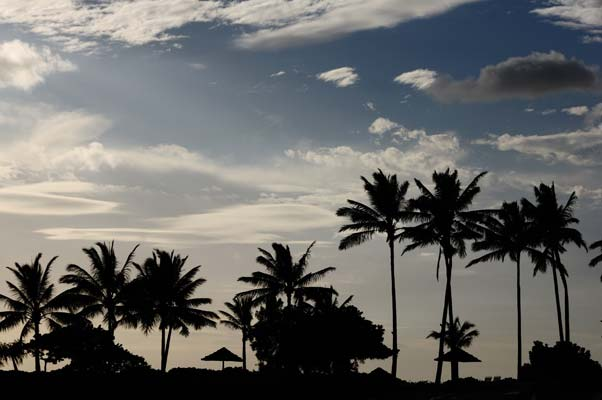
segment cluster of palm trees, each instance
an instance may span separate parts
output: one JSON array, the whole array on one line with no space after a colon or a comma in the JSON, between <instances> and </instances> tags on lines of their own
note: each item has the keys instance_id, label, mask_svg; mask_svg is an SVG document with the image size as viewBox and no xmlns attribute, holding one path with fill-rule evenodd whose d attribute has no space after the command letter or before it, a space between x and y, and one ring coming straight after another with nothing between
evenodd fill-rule
<instances>
[{"instance_id":1,"label":"cluster of palm trees","mask_svg":"<svg viewBox=\"0 0 602 400\"><path fill-rule=\"evenodd\" d=\"M348 218L349 222L340 228L340 232L352 232L340 241L339 249L344 250L362 243L377 235L384 237L389 249L391 275L393 354L391 373L396 376L398 347L397 340L397 317L395 283L395 243L407 241L403 254L414 249L435 246L439 249L437 261L437 280L442 258L445 268L446 283L440 332L428 336L439 339L438 359L435 382L441 382L444 345L447 337L446 330L453 331L460 321L454 318L451 279L454 258L464 258L467 254L467 241L472 241L472 250L487 252L468 263L467 267L482 262L510 260L516 264L517 316L517 375L522 363L522 342L520 282L521 254L527 254L534 266L534 272L546 272L549 266L552 271L560 341L570 341L569 299L567 278L568 273L561 256L571 244L587 250L587 246L578 230L574 227L579 221L574 216L574 208L577 198L573 192L564 204L559 203L554 185L541 184L534 188L535 203L525 198L517 202L503 203L499 209L470 209L480 190L478 183L487 173L482 173L473 178L467 186L463 187L456 172L448 170L441 172L434 171L432 176L433 184L431 190L418 179L413 180L420 194L416 198L406 199L409 182L399 182L396 175L387 175L380 170L374 173L372 182L362 177L369 204L348 199L348 205L339 209L337 215ZM558 275L562 283L564 295L564 323L559 292ZM458 376L457 362L451 362L452 380ZM594 266L602 260L602 255L598 255L589 265ZM602 248L602 241L592 244L591 248Z\"/></svg>"},{"instance_id":2,"label":"cluster of palm trees","mask_svg":"<svg viewBox=\"0 0 602 400\"><path fill-rule=\"evenodd\" d=\"M57 294L55 286L50 280L50 273L57 257L52 258L44 267L41 261L42 254L38 254L32 263L26 264L16 263L14 268L8 267L15 277L14 282L6 281L12 297L0 294L0 300L5 306L5 310L0 311L0 330L4 331L22 325L19 344L33 332L33 352L36 373L41 371L41 352L36 343L41 334L41 328L44 323L51 330L82 319L101 317L106 328L113 336L118 326L139 327L147 334L156 327L161 331L161 371L166 369L172 333L176 329L181 335L188 336L190 328L216 327L217 314L198 308L211 303L211 299L194 297L195 290L206 281L197 276L200 266L184 271L187 258L170 252L157 250L140 265L133 261L137 246L131 251L123 264L118 263L112 243L96 243L97 248L82 249L90 261L90 269L71 264L67 268L67 273L58 280L72 287ZM20 360L12 356L13 363ZM130 278L132 271L137 274Z\"/></svg>"}]
</instances>

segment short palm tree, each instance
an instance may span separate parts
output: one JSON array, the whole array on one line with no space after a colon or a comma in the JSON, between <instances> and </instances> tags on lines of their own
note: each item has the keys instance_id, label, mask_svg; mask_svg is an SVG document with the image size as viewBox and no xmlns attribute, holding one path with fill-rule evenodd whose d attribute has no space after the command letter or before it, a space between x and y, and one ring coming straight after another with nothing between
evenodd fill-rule
<instances>
[{"instance_id":1,"label":"short palm tree","mask_svg":"<svg viewBox=\"0 0 602 400\"><path fill-rule=\"evenodd\" d=\"M436 375L436 383L441 383L442 361L446 323L446 317L451 325L454 321L451 285L453 256L466 257L466 240L476 240L481 236L477 224L491 211L485 210L469 210L476 196L481 191L477 183L487 172L480 173L463 189L458 176L458 172L447 170L443 172L434 172L432 176L434 187L433 191L429 190L419 179L414 180L420 191L420 195L416 198L409 200L408 208L414 213L413 218L420 224L412 227L406 227L399 237L412 242L404 248L404 253L419 248L434 246L440 247L439 260L443 254L446 271L446 285L443 310L441 322L441 328ZM452 380L457 377L457 363L451 362ZM439 261L436 268L438 277Z\"/></svg>"},{"instance_id":2,"label":"short palm tree","mask_svg":"<svg viewBox=\"0 0 602 400\"><path fill-rule=\"evenodd\" d=\"M257 271L246 277L239 277L239 281L251 284L257 288L238 293L237 297L253 297L257 303L262 303L271 298L277 297L282 295L286 297L286 305L289 309L293 304L293 298L299 301L308 298L313 298L331 290L330 288L318 287L312 285L321 279L328 273L336 269L332 267L327 267L315 272L306 273L312 248L315 243L313 241L297 262L293 261L293 257L289 246L278 243L272 243L273 254L263 249L259 248L261 255L256 258L257 263L264 266L267 272Z\"/></svg>"},{"instance_id":3,"label":"short palm tree","mask_svg":"<svg viewBox=\"0 0 602 400\"><path fill-rule=\"evenodd\" d=\"M566 244L574 244L587 250L587 245L583 240L580 232L572 226L579 223L578 219L574 217L574 209L577 199L575 192L571 193L565 204L558 204L554 183L550 186L541 183L538 187L534 187L535 205L526 199L522 199L522 206L527 217L532 223L536 234L543 248L543 253L546 257L540 258L536 265L535 272L545 272L548 264L552 266L560 341L570 341L570 328L569 299L567 279L568 273L559 256L566 251ZM560 275L564 291L564 306L565 318L563 331L557 275Z\"/></svg>"},{"instance_id":4,"label":"short palm tree","mask_svg":"<svg viewBox=\"0 0 602 400\"><path fill-rule=\"evenodd\" d=\"M68 273L60 278L60 282L72 285L86 302L79 314L89 319L101 315L108 331L113 335L115 330L122 322L120 318L126 313L124 301L124 289L128 281L128 274L137 246L131 251L121 267L114 252L114 242L108 243L96 243L98 250L93 247L82 249L90 261L90 272L74 263L67 266Z\"/></svg>"},{"instance_id":5,"label":"short palm tree","mask_svg":"<svg viewBox=\"0 0 602 400\"><path fill-rule=\"evenodd\" d=\"M0 311L0 331L4 331L15 327L19 325L23 325L20 336L21 340L33 332L34 344L35 372L41 372L40 351L35 345L35 340L40 337L42 323L46 323L49 329L54 329L66 323L68 319L73 317L73 314L61 310L72 309L78 304L77 292L73 289L69 289L55 296L55 286L50 281L50 274L52 266L57 257L53 257L44 268L41 263L42 254L40 252L31 264L23 264L15 263L15 268L7 267L16 279L15 283L10 281L6 282L14 298L0 294L0 301L4 303L8 310Z\"/></svg>"},{"instance_id":6,"label":"short palm tree","mask_svg":"<svg viewBox=\"0 0 602 400\"><path fill-rule=\"evenodd\" d=\"M225 305L229 311L220 311L222 318L221 323L230 329L242 331L242 349L243 369L247 370L246 345L252 327L253 315L253 309L256 304L254 299L251 297L239 297L241 296L233 298L232 302L226 302Z\"/></svg>"},{"instance_id":7,"label":"short palm tree","mask_svg":"<svg viewBox=\"0 0 602 400\"><path fill-rule=\"evenodd\" d=\"M9 361L12 363L13 368L14 372L19 370L19 365L23 363L25 356L27 352L25 345L22 341L18 340L10 343L4 343L0 344L0 366Z\"/></svg>"},{"instance_id":8,"label":"short palm tree","mask_svg":"<svg viewBox=\"0 0 602 400\"><path fill-rule=\"evenodd\" d=\"M369 240L376 234L384 234L389 250L390 272L392 307L392 344L393 348L391 374L396 377L398 352L397 333L397 309L395 279L395 242L400 229L400 223L408 218L406 208L407 204L405 198L409 185L407 181L399 183L396 175L386 175L380 169L373 174L373 182L368 181L364 176L360 177L364 183L364 189L368 196L369 205L352 200L347 200L350 205L338 209L336 215L350 219L350 223L342 226L339 232L353 232L342 239L339 245L339 250L345 250L363 243Z\"/></svg>"},{"instance_id":9,"label":"short palm tree","mask_svg":"<svg viewBox=\"0 0 602 400\"><path fill-rule=\"evenodd\" d=\"M456 317L453 324L449 324L444 334L443 340L445 344L450 350L467 348L471 346L474 339L479 336L479 331L475 329L475 325L468 321L460 322L459 318ZM436 340L442 340L441 332L437 331L432 331L426 338L432 338ZM459 375L457 375L451 379L453 380L458 379Z\"/></svg>"},{"instance_id":10,"label":"short palm tree","mask_svg":"<svg viewBox=\"0 0 602 400\"><path fill-rule=\"evenodd\" d=\"M141 325L144 332L148 333L157 325L161 332L161 372L166 371L172 332L176 330L183 336L188 336L191 328L198 330L207 327L215 327L218 317L215 313L197 308L211 303L211 299L194 297L195 291L207 280L196 277L201 265L197 266L186 272L183 268L188 258L161 250L154 250L152 257L146 259L142 266L133 262L138 274L129 287L127 305L131 308L134 319Z\"/></svg>"},{"instance_id":11,"label":"short palm tree","mask_svg":"<svg viewBox=\"0 0 602 400\"><path fill-rule=\"evenodd\" d=\"M528 222L520 205L516 202L503 203L502 207L496 212L496 216L488 216L483 219L482 226L482 237L472 245L473 251L489 251L485 254L473 260L466 266L469 267L480 262L502 261L507 257L516 264L517 327L517 376L522 364L522 335L521 290L521 253L528 253L532 257L540 252L536 249L537 239L534 235L531 226Z\"/></svg>"},{"instance_id":12,"label":"short palm tree","mask_svg":"<svg viewBox=\"0 0 602 400\"><path fill-rule=\"evenodd\" d=\"M592 259L589 264L592 267L596 266L598 263L602 262L602 253ZM602 251L602 240L595 242L590 245L590 249L601 249ZM602 281L602 277L601 275L601 279Z\"/></svg>"}]
</instances>

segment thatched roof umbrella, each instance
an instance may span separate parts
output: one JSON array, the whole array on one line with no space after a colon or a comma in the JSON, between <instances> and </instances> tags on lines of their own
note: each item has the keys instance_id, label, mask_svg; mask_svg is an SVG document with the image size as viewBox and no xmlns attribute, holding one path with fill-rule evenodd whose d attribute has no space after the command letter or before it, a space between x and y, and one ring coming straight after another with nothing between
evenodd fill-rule
<instances>
[{"instance_id":1,"label":"thatched roof umbrella","mask_svg":"<svg viewBox=\"0 0 602 400\"><path fill-rule=\"evenodd\" d=\"M456 362L467 363L480 362L482 361L472 355L461 349L455 348L444 354L440 359L445 362L450 362L454 361ZM439 356L434 360L439 362Z\"/></svg>"},{"instance_id":2,"label":"thatched roof umbrella","mask_svg":"<svg viewBox=\"0 0 602 400\"><path fill-rule=\"evenodd\" d=\"M244 360L226 348L224 346L215 352L202 358L203 361L222 361L222 371L224 368L226 361L235 362L241 362Z\"/></svg>"}]
</instances>

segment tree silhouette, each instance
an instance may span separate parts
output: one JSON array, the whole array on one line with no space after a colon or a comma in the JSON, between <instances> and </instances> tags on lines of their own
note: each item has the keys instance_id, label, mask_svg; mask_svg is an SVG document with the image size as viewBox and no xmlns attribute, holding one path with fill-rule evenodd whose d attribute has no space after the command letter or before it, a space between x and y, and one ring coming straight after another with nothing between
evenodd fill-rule
<instances>
[{"instance_id":1,"label":"tree silhouette","mask_svg":"<svg viewBox=\"0 0 602 400\"><path fill-rule=\"evenodd\" d=\"M296 300L301 301L306 298L313 298L325 292L331 292L330 288L311 286L318 281L328 273L336 269L332 267L327 267L315 272L306 273L312 248L315 243L313 241L297 262L294 262L289 246L278 243L272 243L274 255L263 249L259 248L261 255L256 258L256 262L266 268L267 272L256 271L247 277L239 277L239 281L251 284L257 288L239 293L236 297L254 297L257 303L263 303L269 299L282 295L286 296L286 305L289 309L292 305L293 296Z\"/></svg>"},{"instance_id":2,"label":"tree silhouette","mask_svg":"<svg viewBox=\"0 0 602 400\"><path fill-rule=\"evenodd\" d=\"M419 197L409 200L408 208L414 212L413 216L419 225L405 228L400 235L400 239L406 239L412 242L404 248L404 252L435 245L439 247L439 257L437 265L437 279L441 258L443 254L446 270L446 285L443 310L441 322L441 328L436 375L436 383L441 383L442 361L446 323L446 313L450 324L454 322L451 286L453 256L465 257L466 253L465 241L478 239L480 235L477 223L489 212L485 210L470 211L469 207L480 190L478 182L487 172L480 173L463 189L456 170L452 172L448 169L444 172L434 172L432 178L434 185L434 191L429 190L419 179L414 180L420 191ZM457 362L451 362L452 380L457 377Z\"/></svg>"},{"instance_id":3,"label":"tree silhouette","mask_svg":"<svg viewBox=\"0 0 602 400\"><path fill-rule=\"evenodd\" d=\"M255 300L251 297L239 297L234 298L232 302L226 302L225 305L229 311L220 311L220 314L222 314L223 318L220 322L229 328L235 330L240 330L242 334L242 349L243 369L247 370L246 357L246 343L249 337L250 331L252 327L253 315L253 309L255 305Z\"/></svg>"},{"instance_id":4,"label":"tree silhouette","mask_svg":"<svg viewBox=\"0 0 602 400\"><path fill-rule=\"evenodd\" d=\"M141 324L143 331L148 334L157 325L161 332L161 372L166 371L172 332L176 330L183 336L188 336L190 331L189 325L196 330L206 327L216 327L214 320L219 318L216 313L197 308L211 303L211 299L194 297L195 291L207 280L195 277L201 266L196 266L185 273L184 266L188 257L181 257L180 255L160 250L154 250L152 257L147 258L142 265L133 263L138 273L137 277L132 281L128 295L128 306L132 307L135 321Z\"/></svg>"},{"instance_id":5,"label":"tree silhouette","mask_svg":"<svg viewBox=\"0 0 602 400\"><path fill-rule=\"evenodd\" d=\"M12 363L13 368L14 372L19 370L19 365L22 364L27 353L27 350L25 345L21 340L17 340L10 343L4 343L0 344L0 365L2 365L9 361Z\"/></svg>"},{"instance_id":6,"label":"tree silhouette","mask_svg":"<svg viewBox=\"0 0 602 400\"><path fill-rule=\"evenodd\" d=\"M426 338L432 338L439 341L443 340L446 346L451 350L458 349L462 349L470 347L474 339L479 336L479 330L473 329L475 325L468 321L461 322L457 316L452 324L447 323L448 327L444 332L442 337L442 333L438 331L432 331ZM458 379L458 375L456 375L453 380Z\"/></svg>"},{"instance_id":7,"label":"tree silhouette","mask_svg":"<svg viewBox=\"0 0 602 400\"><path fill-rule=\"evenodd\" d=\"M109 332L114 337L114 330L123 322L120 318L126 315L124 293L124 289L128 281L129 270L138 245L130 252L124 264L120 267L114 251L113 242L109 243L96 243L98 251L93 247L82 249L90 261L90 272L75 264L71 264L67 266L68 273L60 278L60 282L72 285L87 303L78 314L90 319L101 314Z\"/></svg>"},{"instance_id":8,"label":"tree silhouette","mask_svg":"<svg viewBox=\"0 0 602 400\"><path fill-rule=\"evenodd\" d=\"M601 254L600 254L592 259L589 264L591 267L595 267L598 263L602 262L602 244L602 240L595 242L590 245L590 249L599 249L601 250ZM602 281L602 277L601 275L601 279Z\"/></svg>"},{"instance_id":9,"label":"tree silhouette","mask_svg":"<svg viewBox=\"0 0 602 400\"><path fill-rule=\"evenodd\" d=\"M540 252L536 249L537 239L522 209L517 202L505 203L495 215L484 217L482 224L482 238L472 244L473 251L487 251L489 252L473 260L466 266L468 267L481 262L502 261L507 257L516 264L517 327L517 377L522 364L522 324L521 301L521 255L524 251L533 257Z\"/></svg>"},{"instance_id":10,"label":"tree silhouette","mask_svg":"<svg viewBox=\"0 0 602 400\"><path fill-rule=\"evenodd\" d=\"M554 183L550 186L541 183L538 187L534 187L536 205L526 199L522 199L522 205L525 213L532 223L542 246L545 257L539 257L536 261L535 272L545 272L549 263L552 267L560 341L570 341L570 330L569 299L567 279L568 273L559 256L566 251L566 245L572 243L587 250L587 245L583 240L580 232L571 226L580 222L574 215L574 209L577 199L575 192L571 193L564 206L558 203ZM563 331L557 275L560 275L564 290L564 306L565 318Z\"/></svg>"},{"instance_id":11,"label":"tree silhouette","mask_svg":"<svg viewBox=\"0 0 602 400\"><path fill-rule=\"evenodd\" d=\"M34 340L40 337L41 324L45 322L50 330L54 329L73 318L73 314L61 310L74 308L78 303L77 292L73 289L69 289L54 296L55 288L50 282L50 274L52 266L57 257L52 258L44 268L41 264L42 253L39 253L31 264L23 264L15 263L15 268L7 267L16 279L15 283L10 281L6 282L14 298L0 294L0 301L4 303L8 310L0 311L0 331L4 331L23 324L20 336L21 340L33 332ZM35 360L35 372L41 372L40 353L38 348L34 346L33 352Z\"/></svg>"},{"instance_id":12,"label":"tree silhouette","mask_svg":"<svg viewBox=\"0 0 602 400\"><path fill-rule=\"evenodd\" d=\"M389 248L392 307L392 345L393 349L391 373L395 377L397 373L398 344L397 323L397 310L395 280L395 243L402 221L408 218L405 196L409 185L407 181L399 183L396 175L385 175L381 169L372 174L373 182L368 181L364 176L360 177L364 183L364 189L368 196L370 206L353 200L347 200L349 206L337 209L337 216L347 217L351 222L342 226L338 232L354 232L340 240L339 250L345 250L363 243L369 240L376 234L384 234Z\"/></svg>"}]
</instances>

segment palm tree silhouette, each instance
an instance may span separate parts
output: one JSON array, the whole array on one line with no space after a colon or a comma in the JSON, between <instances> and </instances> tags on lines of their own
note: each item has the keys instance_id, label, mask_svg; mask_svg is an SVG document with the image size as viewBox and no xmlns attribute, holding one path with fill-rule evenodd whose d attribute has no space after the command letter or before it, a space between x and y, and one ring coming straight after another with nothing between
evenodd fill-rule
<instances>
[{"instance_id":1,"label":"palm tree silhouette","mask_svg":"<svg viewBox=\"0 0 602 400\"><path fill-rule=\"evenodd\" d=\"M74 308L78 303L77 292L73 289L69 289L54 296L55 290L54 284L50 283L50 274L53 263L58 257L53 257L44 268L41 264L42 253L39 253L31 264L23 264L15 263L15 268L7 267L16 279L15 283L6 280L7 285L14 296L13 298L0 294L0 301L4 303L8 310L0 311L0 331L4 331L23 324L20 336L21 341L33 331L34 343L35 372L41 372L40 359L41 355L35 341L40 337L41 324L45 322L49 329L55 329L74 317L72 314L61 310Z\"/></svg>"},{"instance_id":2,"label":"palm tree silhouette","mask_svg":"<svg viewBox=\"0 0 602 400\"><path fill-rule=\"evenodd\" d=\"M463 189L456 170L452 172L448 169L441 173L435 171L432 176L434 184L434 191L430 191L420 180L414 179L421 193L419 197L409 200L408 208L414 212L413 217L419 224L413 227L406 227L403 232L399 235L400 239L408 239L412 242L404 248L404 253L419 248L435 245L439 247L439 256L437 264L437 279L442 254L446 267L446 286L441 324L441 328L436 375L436 383L441 383L442 363L447 314L450 325L454 320L451 286L453 256L465 257L466 253L465 240L477 240L480 236L478 224L490 211L486 210L469 211L469 207L480 190L478 182L487 172L480 173ZM458 362L451 362L452 380L457 378Z\"/></svg>"},{"instance_id":3,"label":"palm tree silhouette","mask_svg":"<svg viewBox=\"0 0 602 400\"><path fill-rule=\"evenodd\" d=\"M539 253L537 249L537 239L534 235L531 226L527 220L523 211L518 202L504 203L497 212L495 217L491 216L484 217L482 224L482 238L472 244L473 251L489 251L488 253L473 260L466 266L467 268L480 262L503 261L507 257L516 264L517 330L517 377L522 364L522 323L521 300L521 255L524 251L532 256Z\"/></svg>"},{"instance_id":4,"label":"palm tree silhouette","mask_svg":"<svg viewBox=\"0 0 602 400\"><path fill-rule=\"evenodd\" d=\"M567 279L568 273L559 255L566 251L566 245L572 243L587 250L587 245L583 240L580 232L571 226L580 222L574 215L574 206L577 200L575 192L571 194L564 205L559 205L554 184L550 186L541 183L538 187L534 187L534 191L536 203L535 205L525 198L521 200L524 211L532 223L542 246L545 257L539 257L536 263L535 272L545 272L549 263L552 267L554 282L555 295L560 341L570 341L570 330L569 299ZM560 275L564 291L564 306L565 318L563 331L557 275Z\"/></svg>"},{"instance_id":5,"label":"palm tree silhouette","mask_svg":"<svg viewBox=\"0 0 602 400\"><path fill-rule=\"evenodd\" d=\"M328 273L336 269L332 267L327 267L315 272L306 273L314 241L296 263L294 261L289 247L279 243L272 243L273 255L264 249L259 248L261 255L256 258L256 262L266 268L267 272L257 271L246 277L241 277L237 280L251 284L257 288L239 293L236 297L254 297L258 304L283 294L286 298L286 307L291 308L293 297L299 302L306 298L310 299L332 290L324 287L311 286L312 284L320 280Z\"/></svg>"},{"instance_id":6,"label":"palm tree silhouette","mask_svg":"<svg viewBox=\"0 0 602 400\"><path fill-rule=\"evenodd\" d=\"M130 252L124 264L120 267L114 251L114 242L108 243L96 243L98 251L93 247L82 249L90 261L90 273L78 265L72 264L67 266L68 273L60 278L61 283L73 285L86 303L79 314L87 318L92 318L101 314L108 330L114 337L114 330L124 321L118 318L123 317L127 312L125 308L124 289L128 281L129 270L138 245Z\"/></svg>"},{"instance_id":7,"label":"palm tree silhouette","mask_svg":"<svg viewBox=\"0 0 602 400\"><path fill-rule=\"evenodd\" d=\"M23 363L26 354L26 350L25 345L21 340L17 340L10 343L4 343L0 344L0 365L2 365L8 361L12 362L13 370L15 371L19 371L19 365Z\"/></svg>"},{"instance_id":8,"label":"palm tree silhouette","mask_svg":"<svg viewBox=\"0 0 602 400\"><path fill-rule=\"evenodd\" d=\"M161 372L166 371L172 332L176 330L183 336L188 336L190 331L189 326L196 330L206 327L215 327L218 316L214 312L198 309L199 306L210 304L212 299L192 297L195 292L206 280L196 276L201 266L196 266L185 273L184 266L188 257L181 257L180 255L160 250L154 250L152 257L147 258L142 265L133 263L139 275L132 281L128 298L128 303L134 311L136 321L140 323L144 332L148 333L157 325L161 332Z\"/></svg>"},{"instance_id":9,"label":"palm tree silhouette","mask_svg":"<svg viewBox=\"0 0 602 400\"><path fill-rule=\"evenodd\" d=\"M471 346L474 339L479 336L479 330L473 329L475 325L467 320L461 323L457 316L452 324L447 323L448 327L443 333L443 338L442 336L442 332L436 331L432 331L426 338L432 338L439 341L443 340L445 344L450 350L467 348ZM458 373L452 380L458 379L459 375L459 371Z\"/></svg>"},{"instance_id":10,"label":"palm tree silhouette","mask_svg":"<svg viewBox=\"0 0 602 400\"><path fill-rule=\"evenodd\" d=\"M602 262L602 253L592 259L589 264L591 267L595 267L598 263ZM590 249L595 249L599 248L602 252L602 240L595 242L590 245ZM602 281L602 277L601 275L601 279Z\"/></svg>"},{"instance_id":11,"label":"palm tree silhouette","mask_svg":"<svg viewBox=\"0 0 602 400\"><path fill-rule=\"evenodd\" d=\"M376 234L385 234L389 250L392 309L392 361L391 374L396 377L398 356L397 309L395 279L395 243L400 227L400 223L408 218L406 208L407 204L405 198L409 185L407 181L399 183L396 175L385 175L381 169L372 174L373 182L368 181L364 176L360 177L364 183L364 189L368 196L370 206L353 200L347 200L350 206L339 208L336 215L349 218L351 223L342 226L338 232L354 232L340 240L339 250L345 250L361 244L370 239Z\"/></svg>"},{"instance_id":12,"label":"palm tree silhouette","mask_svg":"<svg viewBox=\"0 0 602 400\"><path fill-rule=\"evenodd\" d=\"M247 370L246 361L246 343L249 337L250 331L252 327L253 315L252 311L256 303L252 297L244 297L239 296L234 298L232 302L226 302L225 305L229 311L220 311L220 314L222 314L223 318L220 322L224 325L233 330L240 330L242 334L242 349L243 369Z\"/></svg>"}]
</instances>

